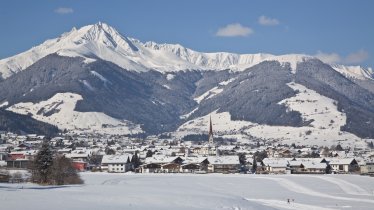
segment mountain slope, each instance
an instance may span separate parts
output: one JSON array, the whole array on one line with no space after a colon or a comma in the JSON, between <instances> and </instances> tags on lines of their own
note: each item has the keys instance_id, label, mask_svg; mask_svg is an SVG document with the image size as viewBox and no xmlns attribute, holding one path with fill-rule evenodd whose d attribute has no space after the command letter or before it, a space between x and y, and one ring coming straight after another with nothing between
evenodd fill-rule
<instances>
[{"instance_id":1,"label":"mountain slope","mask_svg":"<svg viewBox=\"0 0 374 210\"><path fill-rule=\"evenodd\" d=\"M374 81L371 69L326 64L310 56L302 55L287 55L277 56L265 54L200 53L179 45L159 44L152 42L143 43L136 39L125 37L113 28L103 23L99 23L72 30L56 39L49 40L38 46L18 55L0 61L0 71L5 79L0 80L0 106L15 112L29 115L36 119L57 125L62 129L115 134L129 134L143 132L147 134L156 134L176 131L177 135L206 130L205 120L211 115L221 117L227 121L220 125L222 135L240 135L250 138L281 139L289 143L293 140L301 142L306 141L311 144L325 140L337 142L346 140L363 142L361 138L374 138Z\"/></svg>"},{"instance_id":2,"label":"mountain slope","mask_svg":"<svg viewBox=\"0 0 374 210\"><path fill-rule=\"evenodd\" d=\"M17 114L12 112L1 109L0 110L0 130L4 131L8 131L21 134L25 133L34 134L44 135L49 136L53 136L57 134L58 132L58 128L49 124L45 123L35 120L31 117L26 115Z\"/></svg>"},{"instance_id":3,"label":"mountain slope","mask_svg":"<svg viewBox=\"0 0 374 210\"><path fill-rule=\"evenodd\" d=\"M153 71L149 71L145 73L139 73L125 70L112 63L98 59L94 62L86 64L82 58L63 57L56 54L51 54L38 61L26 69L26 70L14 75L0 83L0 102L7 102L7 107L14 106L10 110L25 113L25 110L19 110L14 105L18 104L20 108L25 106L19 103L31 102L35 104L43 101L47 101L59 93L74 93L80 95L83 99L77 100L74 110L80 112L97 112L104 113L109 116L116 119L130 121L136 124L142 124L142 129L148 132L152 133L175 128L181 114L195 105L195 102L188 99L195 89L194 82L201 77L200 72L181 72L174 74L173 80L167 80L166 75ZM53 122L54 120L47 120L47 122ZM168 88L164 87L167 83ZM76 127L82 127L77 124Z\"/></svg>"}]
</instances>

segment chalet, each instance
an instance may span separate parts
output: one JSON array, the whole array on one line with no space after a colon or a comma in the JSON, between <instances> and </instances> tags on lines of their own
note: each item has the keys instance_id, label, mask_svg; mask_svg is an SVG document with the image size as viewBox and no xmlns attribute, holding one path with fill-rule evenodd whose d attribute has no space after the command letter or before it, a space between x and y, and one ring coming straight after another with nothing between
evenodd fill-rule
<instances>
[{"instance_id":1,"label":"chalet","mask_svg":"<svg viewBox=\"0 0 374 210\"><path fill-rule=\"evenodd\" d=\"M290 169L292 174L295 174L302 173L304 169L304 165L303 165L301 160L297 160L294 158L288 161L288 165Z\"/></svg>"},{"instance_id":2,"label":"chalet","mask_svg":"<svg viewBox=\"0 0 374 210\"><path fill-rule=\"evenodd\" d=\"M132 154L122 154L120 155L104 155L101 164L101 169L103 170L107 170L108 172L119 173L123 173L133 169L133 165L131 162Z\"/></svg>"},{"instance_id":3,"label":"chalet","mask_svg":"<svg viewBox=\"0 0 374 210\"><path fill-rule=\"evenodd\" d=\"M326 173L328 169L328 165L325 163L321 163L315 162L309 161L311 162L302 162L302 168L301 173L308 174L324 174Z\"/></svg>"},{"instance_id":4,"label":"chalet","mask_svg":"<svg viewBox=\"0 0 374 210\"><path fill-rule=\"evenodd\" d=\"M333 158L329 160L329 165L330 165L333 172L342 173L356 172L359 171L359 167L357 161L353 158Z\"/></svg>"},{"instance_id":5,"label":"chalet","mask_svg":"<svg viewBox=\"0 0 374 210\"><path fill-rule=\"evenodd\" d=\"M291 158L293 159L288 159L289 166L292 174L323 174L327 172L328 166L325 159L323 158Z\"/></svg>"},{"instance_id":6,"label":"chalet","mask_svg":"<svg viewBox=\"0 0 374 210\"><path fill-rule=\"evenodd\" d=\"M215 173L235 173L239 171L240 165L239 156L235 155L236 156L209 156L208 159L209 164L208 165L208 172Z\"/></svg>"},{"instance_id":7,"label":"chalet","mask_svg":"<svg viewBox=\"0 0 374 210\"><path fill-rule=\"evenodd\" d=\"M140 166L140 171L138 172L145 173L156 173L161 172L161 164L153 163L146 163L148 164L144 164Z\"/></svg>"},{"instance_id":8,"label":"chalet","mask_svg":"<svg viewBox=\"0 0 374 210\"><path fill-rule=\"evenodd\" d=\"M154 155L151 157L149 157L145 159L145 164L141 165L139 170L143 173L173 173L180 172L183 160L181 157L177 156L172 157L168 156L160 155Z\"/></svg>"},{"instance_id":9,"label":"chalet","mask_svg":"<svg viewBox=\"0 0 374 210\"><path fill-rule=\"evenodd\" d=\"M166 173L176 173L180 172L181 166L179 163L165 163L167 164L162 164L161 167L161 172Z\"/></svg>"},{"instance_id":10,"label":"chalet","mask_svg":"<svg viewBox=\"0 0 374 210\"><path fill-rule=\"evenodd\" d=\"M181 166L181 170L179 170L183 173L188 173L203 172L207 172L209 162L207 157L186 157Z\"/></svg>"}]
</instances>

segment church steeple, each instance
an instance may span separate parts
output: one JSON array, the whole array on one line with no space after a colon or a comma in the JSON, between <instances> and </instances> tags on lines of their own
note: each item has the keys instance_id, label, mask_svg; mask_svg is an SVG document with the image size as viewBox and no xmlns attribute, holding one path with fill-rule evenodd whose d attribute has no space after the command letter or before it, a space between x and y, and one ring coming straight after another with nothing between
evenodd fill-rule
<instances>
[{"instance_id":1,"label":"church steeple","mask_svg":"<svg viewBox=\"0 0 374 210\"><path fill-rule=\"evenodd\" d=\"M210 115L210 120L209 135L209 140L208 141L210 145L213 145L214 141L213 139L213 135L212 122L211 117Z\"/></svg>"}]
</instances>

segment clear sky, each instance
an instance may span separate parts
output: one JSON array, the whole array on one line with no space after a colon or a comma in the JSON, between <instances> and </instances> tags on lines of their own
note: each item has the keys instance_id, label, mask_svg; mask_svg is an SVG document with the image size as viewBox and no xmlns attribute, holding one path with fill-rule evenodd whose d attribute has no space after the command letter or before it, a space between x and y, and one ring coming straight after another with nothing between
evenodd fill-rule
<instances>
[{"instance_id":1,"label":"clear sky","mask_svg":"<svg viewBox=\"0 0 374 210\"><path fill-rule=\"evenodd\" d=\"M261 52L275 54L302 53L318 56L326 61L354 65L358 65L374 67L374 0L262 0L258 1L242 0L186 0L182 1L174 0L122 0L99 0L0 0L0 59L17 54L41 43L47 39L56 37L65 32L70 31L72 27L79 27L101 21L113 26L124 35L146 41L153 41L161 43L177 43L194 50L206 52L223 51L239 53L257 53Z\"/></svg>"}]
</instances>

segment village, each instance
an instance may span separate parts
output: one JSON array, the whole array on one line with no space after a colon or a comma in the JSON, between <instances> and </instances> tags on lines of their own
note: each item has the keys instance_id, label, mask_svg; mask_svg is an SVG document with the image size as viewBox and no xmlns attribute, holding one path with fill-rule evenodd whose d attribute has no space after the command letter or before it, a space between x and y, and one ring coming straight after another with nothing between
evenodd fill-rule
<instances>
[{"instance_id":1,"label":"village","mask_svg":"<svg viewBox=\"0 0 374 210\"><path fill-rule=\"evenodd\" d=\"M85 134L75 135L62 134L49 140L54 151L58 154L70 159L73 167L79 172L90 171L94 172L121 173L131 172L136 173L187 173L204 174L210 173L277 174L311 174L350 173L374 176L374 151L371 144L366 148L342 148L339 144L333 148L321 147L314 147L290 145L273 145L269 143L243 144L232 142L215 143L211 126L208 140L196 141L187 141L167 139L159 139L156 135L145 139L126 137ZM46 137L34 134L20 135L8 132L1 132L0 143L0 166L2 170L26 170L36 154L39 147Z\"/></svg>"}]
</instances>

